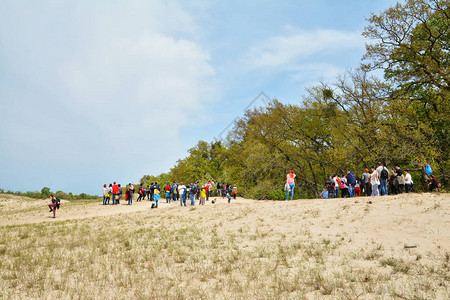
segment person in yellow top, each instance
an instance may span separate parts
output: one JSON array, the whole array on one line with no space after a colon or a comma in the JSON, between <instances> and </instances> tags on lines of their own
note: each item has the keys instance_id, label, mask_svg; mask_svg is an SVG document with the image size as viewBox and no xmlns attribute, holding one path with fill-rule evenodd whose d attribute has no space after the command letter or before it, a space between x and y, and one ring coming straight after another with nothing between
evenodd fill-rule
<instances>
[{"instance_id":1,"label":"person in yellow top","mask_svg":"<svg viewBox=\"0 0 450 300\"><path fill-rule=\"evenodd\" d=\"M200 190L200 205L204 205L205 204L206 194L206 190L204 185Z\"/></svg>"},{"instance_id":2,"label":"person in yellow top","mask_svg":"<svg viewBox=\"0 0 450 300\"><path fill-rule=\"evenodd\" d=\"M160 192L158 188L155 188L154 191L154 202L155 200L154 207L153 206L152 204L152 208L157 208L158 208L158 204L160 199Z\"/></svg>"}]
</instances>

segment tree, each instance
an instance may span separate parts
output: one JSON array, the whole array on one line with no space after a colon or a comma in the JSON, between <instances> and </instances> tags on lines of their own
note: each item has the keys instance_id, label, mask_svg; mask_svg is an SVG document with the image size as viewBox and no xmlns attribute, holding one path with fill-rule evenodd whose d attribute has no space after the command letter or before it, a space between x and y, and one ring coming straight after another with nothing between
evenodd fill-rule
<instances>
[{"instance_id":1,"label":"tree","mask_svg":"<svg viewBox=\"0 0 450 300\"><path fill-rule=\"evenodd\" d=\"M379 15L374 15L369 19L370 25L366 27L364 35L375 42L366 46L367 52L364 57L368 62L365 66L369 70L380 69L384 70L385 78L393 88L391 99L392 116L403 121L407 126L394 126L397 135L402 139L410 139L410 145L425 145L427 149L427 155L417 158L422 165L429 161L436 161L444 184L448 184L448 158L450 118L450 18L449 0L409 0L404 4L398 4Z\"/></svg>"},{"instance_id":2,"label":"tree","mask_svg":"<svg viewBox=\"0 0 450 300\"><path fill-rule=\"evenodd\" d=\"M43 187L41 190L42 197L49 197L51 193L51 192L50 188L46 187Z\"/></svg>"}]
</instances>

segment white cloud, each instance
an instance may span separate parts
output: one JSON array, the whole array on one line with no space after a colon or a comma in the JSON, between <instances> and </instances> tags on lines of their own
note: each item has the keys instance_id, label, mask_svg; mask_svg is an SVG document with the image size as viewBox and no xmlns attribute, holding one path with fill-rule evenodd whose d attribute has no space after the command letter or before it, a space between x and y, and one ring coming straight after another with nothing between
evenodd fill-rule
<instances>
[{"instance_id":1,"label":"white cloud","mask_svg":"<svg viewBox=\"0 0 450 300\"><path fill-rule=\"evenodd\" d=\"M77 162L90 165L89 171L98 170L97 176L111 171L111 176L124 176L126 181L135 176L168 170L183 153L187 145L180 145L180 129L200 120L199 115L204 110L204 99L211 100L218 91L212 82L215 74L208 51L196 41L195 37L199 28L192 18L177 1L150 1L109 3L97 2L50 2L36 4L12 3L3 7L5 12L0 14L0 35L2 42L2 55L0 62L12 85L0 85L0 95L9 95L0 100L2 108L7 102L10 114L0 121L0 126L6 129L0 131L2 140L7 141L1 151L3 156L18 162L33 161L52 162L60 168L77 168ZM97 180L87 173L87 178L73 178L78 182ZM23 147L25 135L26 143L33 147ZM17 173L24 172L18 165Z\"/></svg>"},{"instance_id":2,"label":"white cloud","mask_svg":"<svg viewBox=\"0 0 450 300\"><path fill-rule=\"evenodd\" d=\"M295 63L300 59L306 59L311 56L316 55L322 52L327 53L331 53L353 48L360 48L364 47L364 40L359 32L348 32L332 30L317 30L313 31L299 31L295 34L287 36L280 36L272 37L257 45L251 48L249 53L245 54L251 68L267 68L280 67Z\"/></svg>"}]
</instances>

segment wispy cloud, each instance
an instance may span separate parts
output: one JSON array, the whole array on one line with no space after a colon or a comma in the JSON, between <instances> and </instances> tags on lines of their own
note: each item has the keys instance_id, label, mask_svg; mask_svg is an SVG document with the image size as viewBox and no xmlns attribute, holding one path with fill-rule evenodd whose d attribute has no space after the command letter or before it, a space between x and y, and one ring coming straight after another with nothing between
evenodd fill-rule
<instances>
[{"instance_id":1,"label":"wispy cloud","mask_svg":"<svg viewBox=\"0 0 450 300\"><path fill-rule=\"evenodd\" d=\"M299 30L297 33L287 36L278 36L272 37L251 48L245 56L251 68L263 68L284 67L298 63L302 60L307 60L308 58L321 53L328 54L335 52L343 51L354 48L364 48L364 40L359 32L351 32L331 30L325 30L303 31Z\"/></svg>"}]
</instances>

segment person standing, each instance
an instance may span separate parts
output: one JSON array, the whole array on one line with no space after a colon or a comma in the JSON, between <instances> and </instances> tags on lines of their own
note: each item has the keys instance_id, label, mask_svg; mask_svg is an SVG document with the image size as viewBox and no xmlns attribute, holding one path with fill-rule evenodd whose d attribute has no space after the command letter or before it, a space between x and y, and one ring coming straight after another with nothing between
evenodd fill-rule
<instances>
[{"instance_id":1,"label":"person standing","mask_svg":"<svg viewBox=\"0 0 450 300\"><path fill-rule=\"evenodd\" d=\"M126 192L128 195L127 194L128 205L132 205L132 199L134 190L134 186L130 183L129 184Z\"/></svg>"},{"instance_id":2,"label":"person standing","mask_svg":"<svg viewBox=\"0 0 450 300\"><path fill-rule=\"evenodd\" d=\"M286 176L286 184L289 185L289 189L286 194L286 198L285 200L287 201L289 197L289 193L291 193L291 200L293 199L295 184L295 178L296 176L292 168Z\"/></svg>"},{"instance_id":3,"label":"person standing","mask_svg":"<svg viewBox=\"0 0 450 300\"><path fill-rule=\"evenodd\" d=\"M361 184L359 178L356 179L355 190L355 196L357 195L359 198L361 194L361 186L360 188Z\"/></svg>"},{"instance_id":4,"label":"person standing","mask_svg":"<svg viewBox=\"0 0 450 300\"><path fill-rule=\"evenodd\" d=\"M191 206L195 206L195 196L197 193L197 189L196 184L195 184L191 182L190 183L190 192L189 190L191 202Z\"/></svg>"},{"instance_id":5,"label":"person standing","mask_svg":"<svg viewBox=\"0 0 450 300\"><path fill-rule=\"evenodd\" d=\"M118 192L116 196L116 204L119 205L120 203L120 198L123 193L122 189L120 184L118 184Z\"/></svg>"},{"instance_id":6,"label":"person standing","mask_svg":"<svg viewBox=\"0 0 450 300\"><path fill-rule=\"evenodd\" d=\"M397 189L399 194L402 194L404 189L405 181L403 174L403 172L400 168L399 165L395 165L395 171L394 171L396 175L397 185Z\"/></svg>"},{"instance_id":7,"label":"person standing","mask_svg":"<svg viewBox=\"0 0 450 300\"><path fill-rule=\"evenodd\" d=\"M103 205L106 205L106 196L108 192L107 186L108 185L104 184L103 189Z\"/></svg>"},{"instance_id":8,"label":"person standing","mask_svg":"<svg viewBox=\"0 0 450 300\"><path fill-rule=\"evenodd\" d=\"M333 179L334 186L333 197L333 198L337 198L338 196L339 189L340 185L340 181L339 177L335 174L334 174L332 179Z\"/></svg>"},{"instance_id":9,"label":"person standing","mask_svg":"<svg viewBox=\"0 0 450 300\"><path fill-rule=\"evenodd\" d=\"M406 170L404 171L405 175L405 192L407 193L416 191L414 189L413 181L411 175L408 170Z\"/></svg>"},{"instance_id":10,"label":"person standing","mask_svg":"<svg viewBox=\"0 0 450 300\"><path fill-rule=\"evenodd\" d=\"M146 197L147 195L147 200L153 201L153 193L152 189L153 183L149 184L151 185L147 185L145 193Z\"/></svg>"},{"instance_id":11,"label":"person standing","mask_svg":"<svg viewBox=\"0 0 450 300\"><path fill-rule=\"evenodd\" d=\"M356 178L354 174L352 172L348 170L347 173L347 181L348 187L349 197L353 197L355 196L355 192Z\"/></svg>"},{"instance_id":12,"label":"person standing","mask_svg":"<svg viewBox=\"0 0 450 300\"><path fill-rule=\"evenodd\" d=\"M116 182L114 182L112 186L112 205L115 205L116 203L116 196L118 195L119 189L119 188Z\"/></svg>"},{"instance_id":13,"label":"person standing","mask_svg":"<svg viewBox=\"0 0 450 300\"><path fill-rule=\"evenodd\" d=\"M167 182L165 187L164 189L165 193L166 203L170 203L171 199L171 186L169 182Z\"/></svg>"},{"instance_id":14,"label":"person standing","mask_svg":"<svg viewBox=\"0 0 450 300\"><path fill-rule=\"evenodd\" d=\"M178 187L178 193L180 196L180 206L186 206L187 191L186 186L182 183L184 182L180 182L180 185Z\"/></svg>"},{"instance_id":15,"label":"person standing","mask_svg":"<svg viewBox=\"0 0 450 300\"><path fill-rule=\"evenodd\" d=\"M177 181L174 181L174 182L171 188L172 196L172 200L175 202L177 199L177 192L178 186Z\"/></svg>"},{"instance_id":16,"label":"person standing","mask_svg":"<svg viewBox=\"0 0 450 300\"><path fill-rule=\"evenodd\" d=\"M332 198L333 196L334 189L334 185L333 180L331 175L329 175L327 179L325 181L325 185L327 189L328 193L328 198Z\"/></svg>"},{"instance_id":17,"label":"person standing","mask_svg":"<svg viewBox=\"0 0 450 300\"><path fill-rule=\"evenodd\" d=\"M153 199L155 202L155 208L158 208L158 204L160 199L160 192L159 188L155 187L153 191Z\"/></svg>"},{"instance_id":18,"label":"person standing","mask_svg":"<svg viewBox=\"0 0 450 300\"><path fill-rule=\"evenodd\" d=\"M209 191L210 187L211 187L209 182L204 186L206 193L206 201L209 201Z\"/></svg>"},{"instance_id":19,"label":"person standing","mask_svg":"<svg viewBox=\"0 0 450 300\"><path fill-rule=\"evenodd\" d=\"M206 190L205 186L202 186L200 189L199 195L199 199L200 201L199 205L205 205L206 195Z\"/></svg>"},{"instance_id":20,"label":"person standing","mask_svg":"<svg viewBox=\"0 0 450 300\"><path fill-rule=\"evenodd\" d=\"M379 192L378 187L380 184L379 178L378 177L378 173L375 167L376 166L372 167L371 179L370 183L371 181L372 192L371 196L379 196Z\"/></svg>"},{"instance_id":21,"label":"person standing","mask_svg":"<svg viewBox=\"0 0 450 300\"><path fill-rule=\"evenodd\" d=\"M387 184L389 177L389 173L388 169L384 166L382 162L378 162L378 166L376 169L376 170L378 174L379 186L379 195L384 196L388 195Z\"/></svg>"},{"instance_id":22,"label":"person standing","mask_svg":"<svg viewBox=\"0 0 450 300\"><path fill-rule=\"evenodd\" d=\"M341 192L341 198L347 198L348 196L348 192L347 179L344 175L340 180L341 180L340 186Z\"/></svg>"},{"instance_id":23,"label":"person standing","mask_svg":"<svg viewBox=\"0 0 450 300\"><path fill-rule=\"evenodd\" d=\"M367 168L365 168L364 172L362 175L361 183L364 190L365 197L366 196L370 196L371 194L370 176L369 172Z\"/></svg>"},{"instance_id":24,"label":"person standing","mask_svg":"<svg viewBox=\"0 0 450 300\"><path fill-rule=\"evenodd\" d=\"M232 191L233 199L236 199L237 191L237 186L235 185L233 185Z\"/></svg>"},{"instance_id":25,"label":"person standing","mask_svg":"<svg viewBox=\"0 0 450 300\"><path fill-rule=\"evenodd\" d=\"M217 196L220 197L221 196L222 188L221 184L219 183L217 183Z\"/></svg>"}]
</instances>

